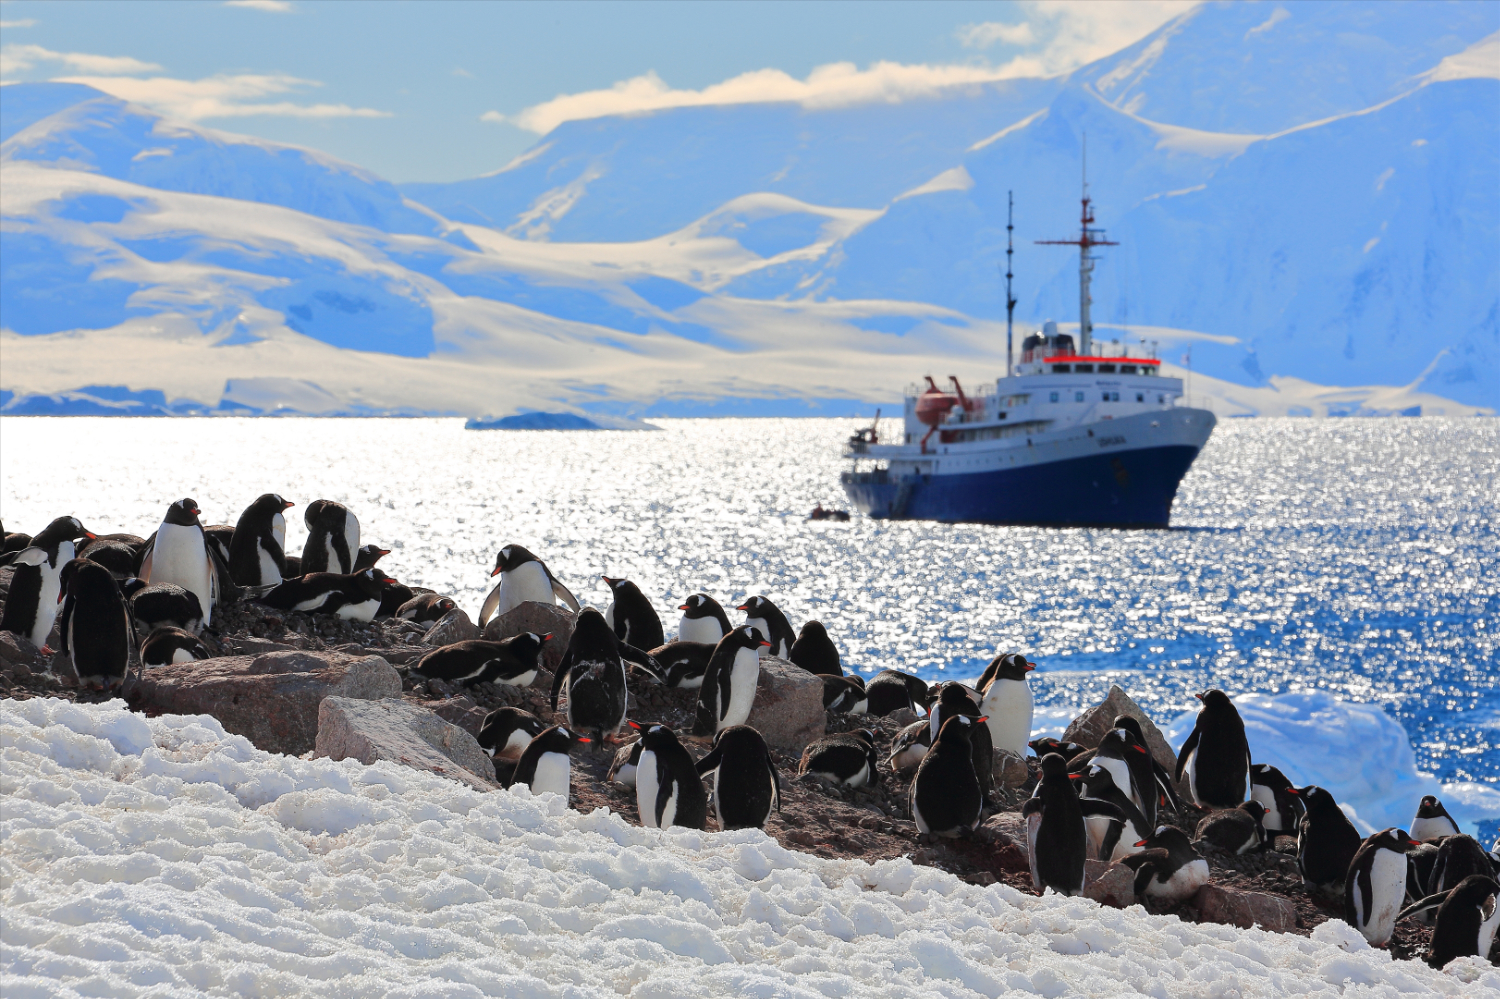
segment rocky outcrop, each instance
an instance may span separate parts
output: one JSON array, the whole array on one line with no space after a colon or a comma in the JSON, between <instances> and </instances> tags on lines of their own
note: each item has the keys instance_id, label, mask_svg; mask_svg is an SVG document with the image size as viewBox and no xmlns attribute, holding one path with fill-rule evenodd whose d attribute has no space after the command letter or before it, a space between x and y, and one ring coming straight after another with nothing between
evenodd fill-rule
<instances>
[{"instance_id":1,"label":"rocky outcrop","mask_svg":"<svg viewBox=\"0 0 1500 999\"><path fill-rule=\"evenodd\" d=\"M40 654L40 650L26 638L8 631L0 631L0 663L7 667L22 664L29 667Z\"/></svg>"},{"instance_id":2,"label":"rocky outcrop","mask_svg":"<svg viewBox=\"0 0 1500 999\"><path fill-rule=\"evenodd\" d=\"M298 756L314 749L318 732L320 703L328 696L369 700L401 695L401 680L394 667L378 656L356 657L335 652L273 651L252 656L230 656L148 669L129 687L127 697L133 709L153 714L211 714L229 732L246 736L258 749Z\"/></svg>"},{"instance_id":3,"label":"rocky outcrop","mask_svg":"<svg viewBox=\"0 0 1500 999\"><path fill-rule=\"evenodd\" d=\"M1025 758L1007 750L994 749L993 754L992 776L996 786L1014 790L1027 783L1030 777L1030 772Z\"/></svg>"},{"instance_id":4,"label":"rocky outcrop","mask_svg":"<svg viewBox=\"0 0 1500 999\"><path fill-rule=\"evenodd\" d=\"M1290 900L1277 895L1208 884L1201 887L1189 904L1190 908L1196 911L1201 921L1233 925L1242 928L1256 927L1277 932L1291 932L1297 927L1297 909Z\"/></svg>"},{"instance_id":5,"label":"rocky outcrop","mask_svg":"<svg viewBox=\"0 0 1500 999\"><path fill-rule=\"evenodd\" d=\"M544 646L542 663L549 673L555 674L570 641L574 625L574 615L563 606L528 601L489 621L483 631L483 639L498 641L528 632L540 635L552 634L552 639Z\"/></svg>"},{"instance_id":6,"label":"rocky outcrop","mask_svg":"<svg viewBox=\"0 0 1500 999\"><path fill-rule=\"evenodd\" d=\"M315 756L339 760L352 758L368 765L382 759L416 769L426 770L484 791L493 789L493 763L471 734L428 710L396 697L374 700L333 696L325 698L319 708Z\"/></svg>"},{"instance_id":7,"label":"rocky outcrop","mask_svg":"<svg viewBox=\"0 0 1500 999\"><path fill-rule=\"evenodd\" d=\"M1084 896L1114 908L1127 908L1137 902L1133 887L1136 872L1124 865L1096 860L1086 860Z\"/></svg>"},{"instance_id":8,"label":"rocky outcrop","mask_svg":"<svg viewBox=\"0 0 1500 999\"><path fill-rule=\"evenodd\" d=\"M486 713L469 697L460 695L442 700L428 702L423 705L444 720L461 728L477 736Z\"/></svg>"},{"instance_id":9,"label":"rocky outcrop","mask_svg":"<svg viewBox=\"0 0 1500 999\"><path fill-rule=\"evenodd\" d=\"M785 660L770 655L761 659L755 700L746 724L756 729L773 749L799 756L807 744L824 735L826 715L822 700L823 686L821 678Z\"/></svg>"},{"instance_id":10,"label":"rocky outcrop","mask_svg":"<svg viewBox=\"0 0 1500 999\"><path fill-rule=\"evenodd\" d=\"M461 608L455 608L433 623L423 637L423 643L436 647L440 647L480 638L479 630Z\"/></svg>"},{"instance_id":11,"label":"rocky outcrop","mask_svg":"<svg viewBox=\"0 0 1500 999\"><path fill-rule=\"evenodd\" d=\"M1170 772L1175 771L1177 755L1148 715L1117 685L1112 685L1106 699L1101 703L1079 715L1068 727L1063 736L1063 741L1071 741L1090 749L1097 747L1105 734L1112 728L1114 719L1120 715L1128 715L1140 722L1153 757Z\"/></svg>"}]
</instances>

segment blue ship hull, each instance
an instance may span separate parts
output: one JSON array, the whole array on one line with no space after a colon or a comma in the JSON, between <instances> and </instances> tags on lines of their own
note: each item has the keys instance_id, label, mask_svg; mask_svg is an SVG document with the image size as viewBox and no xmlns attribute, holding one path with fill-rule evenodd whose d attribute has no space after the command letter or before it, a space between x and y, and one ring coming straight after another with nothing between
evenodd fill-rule
<instances>
[{"instance_id":1,"label":"blue ship hull","mask_svg":"<svg viewBox=\"0 0 1500 999\"><path fill-rule=\"evenodd\" d=\"M854 506L877 519L918 519L945 522L1055 526L1167 527L1175 491L1201 448L1184 445L1172 445L1081 457L994 471L895 478L884 472L845 473L841 480Z\"/></svg>"}]
</instances>

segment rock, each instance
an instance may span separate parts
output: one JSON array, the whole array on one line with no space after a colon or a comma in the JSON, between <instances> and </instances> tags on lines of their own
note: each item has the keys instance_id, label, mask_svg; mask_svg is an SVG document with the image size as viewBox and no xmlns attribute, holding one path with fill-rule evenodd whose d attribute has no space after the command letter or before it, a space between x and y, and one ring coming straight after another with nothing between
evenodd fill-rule
<instances>
[{"instance_id":1,"label":"rock","mask_svg":"<svg viewBox=\"0 0 1500 999\"><path fill-rule=\"evenodd\" d=\"M437 621L427 630L423 638L424 644L439 647L479 638L479 632L466 613L460 608L454 608Z\"/></svg>"},{"instance_id":2,"label":"rock","mask_svg":"<svg viewBox=\"0 0 1500 999\"><path fill-rule=\"evenodd\" d=\"M919 720L919 716L911 708L903 707L885 716L901 728L903 728Z\"/></svg>"},{"instance_id":3,"label":"rock","mask_svg":"<svg viewBox=\"0 0 1500 999\"><path fill-rule=\"evenodd\" d=\"M785 660L770 655L761 659L755 700L746 724L756 729L772 749L799 757L806 745L825 734L826 713L823 704L823 684L821 678Z\"/></svg>"},{"instance_id":4,"label":"rock","mask_svg":"<svg viewBox=\"0 0 1500 999\"><path fill-rule=\"evenodd\" d=\"M251 656L230 656L147 669L126 695L133 709L147 713L206 714L213 716L231 733L243 735L261 750L298 756L314 749L318 730L319 703L327 696L368 699L400 696L401 680L394 668L379 656L355 657L336 653L293 650L272 652Z\"/></svg>"},{"instance_id":5,"label":"rock","mask_svg":"<svg viewBox=\"0 0 1500 999\"><path fill-rule=\"evenodd\" d=\"M1133 887L1135 872L1125 865L1090 859L1085 861L1085 881L1084 896L1114 908L1126 908L1136 903L1136 899Z\"/></svg>"},{"instance_id":6,"label":"rock","mask_svg":"<svg viewBox=\"0 0 1500 999\"><path fill-rule=\"evenodd\" d=\"M257 655L269 652L294 650L296 646L267 639L247 636L243 637L228 636L220 642L226 655Z\"/></svg>"},{"instance_id":7,"label":"rock","mask_svg":"<svg viewBox=\"0 0 1500 999\"><path fill-rule=\"evenodd\" d=\"M498 641L528 632L540 635L552 634L552 639L543 647L542 664L551 673L555 674L570 641L574 625L574 614L563 606L527 601L487 623L482 636L487 640Z\"/></svg>"},{"instance_id":8,"label":"rock","mask_svg":"<svg viewBox=\"0 0 1500 999\"><path fill-rule=\"evenodd\" d=\"M1009 751L996 749L993 753L993 763L992 772L995 783L1009 789L1019 788L1027 782L1030 777L1028 765L1025 758Z\"/></svg>"},{"instance_id":9,"label":"rock","mask_svg":"<svg viewBox=\"0 0 1500 999\"><path fill-rule=\"evenodd\" d=\"M70 654L59 651L54 653L50 664L49 671L54 677L68 685L76 685L79 677L71 658Z\"/></svg>"},{"instance_id":10,"label":"rock","mask_svg":"<svg viewBox=\"0 0 1500 999\"><path fill-rule=\"evenodd\" d=\"M1177 759L1175 753L1153 722L1118 685L1112 685L1108 695L1102 703L1084 712L1069 725L1063 736L1063 741L1071 741L1090 749L1097 747L1105 734L1111 729L1114 718L1123 714L1132 716L1140 722L1153 757L1170 772L1175 772Z\"/></svg>"},{"instance_id":11,"label":"rock","mask_svg":"<svg viewBox=\"0 0 1500 999\"><path fill-rule=\"evenodd\" d=\"M976 831L977 837L998 843L1019 845L1024 851L1027 839L1025 818L1018 812L1000 812L985 820Z\"/></svg>"},{"instance_id":12,"label":"rock","mask_svg":"<svg viewBox=\"0 0 1500 999\"><path fill-rule=\"evenodd\" d=\"M27 638L8 631L0 631L0 662L8 666L24 665L28 667L41 652Z\"/></svg>"},{"instance_id":13,"label":"rock","mask_svg":"<svg viewBox=\"0 0 1500 999\"><path fill-rule=\"evenodd\" d=\"M319 712L314 756L338 760L352 758L368 765L381 759L439 774L485 792L492 789L494 770L492 762L469 732L440 718L433 712L395 697L375 700L330 696L323 699Z\"/></svg>"},{"instance_id":14,"label":"rock","mask_svg":"<svg viewBox=\"0 0 1500 999\"><path fill-rule=\"evenodd\" d=\"M477 736L486 712L467 696L457 696L445 700L426 703L422 706L436 714L444 720L463 729L469 733Z\"/></svg>"},{"instance_id":15,"label":"rock","mask_svg":"<svg viewBox=\"0 0 1500 999\"><path fill-rule=\"evenodd\" d=\"M1233 925L1243 928L1258 926L1263 929L1278 932L1289 932L1295 929L1297 921L1296 909L1291 900L1275 895L1208 884L1199 889L1190 904L1202 921Z\"/></svg>"}]
</instances>

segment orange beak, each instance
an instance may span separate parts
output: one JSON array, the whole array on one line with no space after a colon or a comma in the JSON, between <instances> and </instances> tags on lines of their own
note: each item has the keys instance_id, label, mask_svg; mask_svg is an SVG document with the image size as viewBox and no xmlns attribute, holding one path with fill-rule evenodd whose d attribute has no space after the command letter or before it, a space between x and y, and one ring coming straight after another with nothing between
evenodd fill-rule
<instances>
[{"instance_id":1,"label":"orange beak","mask_svg":"<svg viewBox=\"0 0 1500 999\"><path fill-rule=\"evenodd\" d=\"M591 743L591 739L587 737L578 736L576 741L583 743Z\"/></svg>"},{"instance_id":2,"label":"orange beak","mask_svg":"<svg viewBox=\"0 0 1500 999\"><path fill-rule=\"evenodd\" d=\"M286 509L296 505L293 501L287 501L283 500L285 510Z\"/></svg>"},{"instance_id":3,"label":"orange beak","mask_svg":"<svg viewBox=\"0 0 1500 999\"><path fill-rule=\"evenodd\" d=\"M490 576L492 578L497 575L503 572L503 569L497 566L491 573Z\"/></svg>"},{"instance_id":4,"label":"orange beak","mask_svg":"<svg viewBox=\"0 0 1500 999\"><path fill-rule=\"evenodd\" d=\"M541 642L545 643L553 638L553 633L547 633L541 637Z\"/></svg>"},{"instance_id":5,"label":"orange beak","mask_svg":"<svg viewBox=\"0 0 1500 999\"><path fill-rule=\"evenodd\" d=\"M982 716L977 718L975 722L976 724L981 723L987 722L989 716Z\"/></svg>"},{"instance_id":6,"label":"orange beak","mask_svg":"<svg viewBox=\"0 0 1500 999\"><path fill-rule=\"evenodd\" d=\"M1149 844L1149 840L1143 840L1136 842L1134 845L1138 847L1143 847Z\"/></svg>"},{"instance_id":7,"label":"orange beak","mask_svg":"<svg viewBox=\"0 0 1500 999\"><path fill-rule=\"evenodd\" d=\"M642 729L639 723L633 720L626 722L630 727L637 730Z\"/></svg>"},{"instance_id":8,"label":"orange beak","mask_svg":"<svg viewBox=\"0 0 1500 999\"><path fill-rule=\"evenodd\" d=\"M686 604L682 605L677 609L685 611L689 609L689 606Z\"/></svg>"},{"instance_id":9,"label":"orange beak","mask_svg":"<svg viewBox=\"0 0 1500 999\"><path fill-rule=\"evenodd\" d=\"M735 608L741 611L748 611L748 605L740 605Z\"/></svg>"},{"instance_id":10,"label":"orange beak","mask_svg":"<svg viewBox=\"0 0 1500 999\"><path fill-rule=\"evenodd\" d=\"M1035 670L1037 667L1036 663L1028 662L1025 665L1025 672L1029 672Z\"/></svg>"},{"instance_id":11,"label":"orange beak","mask_svg":"<svg viewBox=\"0 0 1500 999\"><path fill-rule=\"evenodd\" d=\"M767 641L762 641L759 643L759 647L767 648L771 647L771 643Z\"/></svg>"},{"instance_id":12,"label":"orange beak","mask_svg":"<svg viewBox=\"0 0 1500 999\"><path fill-rule=\"evenodd\" d=\"M86 538L92 540L97 539L97 535L91 532L85 531L84 534Z\"/></svg>"}]
</instances>

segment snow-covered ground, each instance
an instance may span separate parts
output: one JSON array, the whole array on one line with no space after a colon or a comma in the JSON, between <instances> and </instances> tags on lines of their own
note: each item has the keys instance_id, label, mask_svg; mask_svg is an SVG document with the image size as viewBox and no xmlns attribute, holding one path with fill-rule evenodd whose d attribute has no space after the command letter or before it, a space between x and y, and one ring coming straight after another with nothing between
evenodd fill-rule
<instances>
[{"instance_id":1,"label":"snow-covered ground","mask_svg":"<svg viewBox=\"0 0 1500 999\"><path fill-rule=\"evenodd\" d=\"M138 995L537 996L1073 996L1500 996L1500 971L1475 958L1461 959L1439 973L1417 962L1395 962L1338 920L1327 922L1308 939L1108 909L1086 900L1028 896L1002 886L976 887L902 859L874 864L820 859L787 851L760 833L655 832L603 811L581 816L554 796L479 792L395 765L301 760L264 754L205 717L141 718L117 702L95 707L32 699L0 702L0 883L5 915L0 944L0 988L7 998Z\"/></svg>"}]
</instances>

